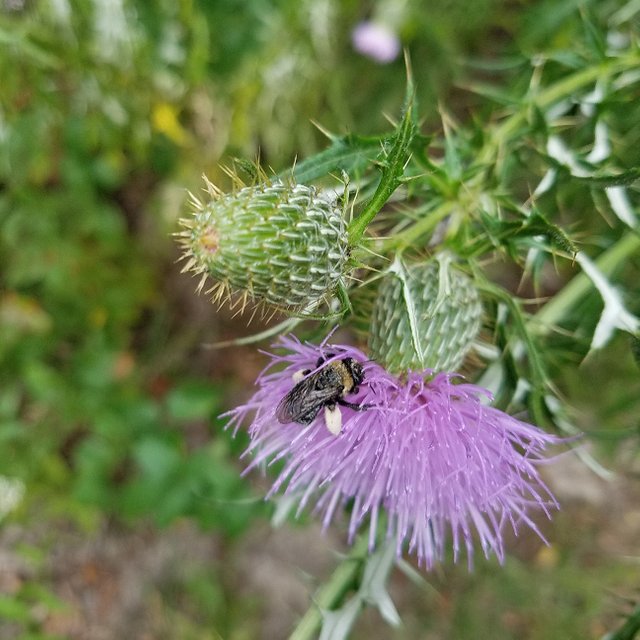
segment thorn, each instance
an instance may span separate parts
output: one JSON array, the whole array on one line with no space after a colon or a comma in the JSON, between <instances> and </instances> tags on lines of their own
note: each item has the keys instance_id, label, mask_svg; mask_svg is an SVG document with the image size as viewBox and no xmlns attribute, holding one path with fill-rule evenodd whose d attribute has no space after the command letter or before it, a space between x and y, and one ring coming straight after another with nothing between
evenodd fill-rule
<instances>
[{"instance_id":1,"label":"thorn","mask_svg":"<svg viewBox=\"0 0 640 640\"><path fill-rule=\"evenodd\" d=\"M196 288L196 291L199 295L202 291L208 276L206 272L204 273L203 273L201 278Z\"/></svg>"},{"instance_id":2,"label":"thorn","mask_svg":"<svg viewBox=\"0 0 640 640\"><path fill-rule=\"evenodd\" d=\"M203 210L204 208L204 203L194 194L190 191L186 192L188 193L189 199L188 197L189 202L193 208L197 211Z\"/></svg>"},{"instance_id":3,"label":"thorn","mask_svg":"<svg viewBox=\"0 0 640 640\"><path fill-rule=\"evenodd\" d=\"M241 189L247 186L238 174L234 169L225 165L220 165L222 170L232 181L234 189Z\"/></svg>"},{"instance_id":4,"label":"thorn","mask_svg":"<svg viewBox=\"0 0 640 640\"><path fill-rule=\"evenodd\" d=\"M222 195L222 191L212 183L203 172L202 176L205 183L205 190L209 195L212 199L217 199ZM205 208L202 206L201 204L201 208Z\"/></svg>"},{"instance_id":5,"label":"thorn","mask_svg":"<svg viewBox=\"0 0 640 640\"><path fill-rule=\"evenodd\" d=\"M314 126L324 135L332 142L340 137L332 133L322 125L311 118L310 122Z\"/></svg>"},{"instance_id":6,"label":"thorn","mask_svg":"<svg viewBox=\"0 0 640 640\"><path fill-rule=\"evenodd\" d=\"M266 322L271 322L271 321L279 310L275 307L270 308L264 307L265 315L269 309L271 312L266 320Z\"/></svg>"},{"instance_id":7,"label":"thorn","mask_svg":"<svg viewBox=\"0 0 640 640\"><path fill-rule=\"evenodd\" d=\"M193 268L197 263L196 259L195 258L191 258L181 269L181 273L185 273L193 269ZM184 259L188 257L188 254L184 254L180 259Z\"/></svg>"},{"instance_id":8,"label":"thorn","mask_svg":"<svg viewBox=\"0 0 640 640\"><path fill-rule=\"evenodd\" d=\"M242 296L241 300L241 304L240 313L243 315L249 299L249 291L245 290Z\"/></svg>"},{"instance_id":9,"label":"thorn","mask_svg":"<svg viewBox=\"0 0 640 640\"><path fill-rule=\"evenodd\" d=\"M251 315L247 323L247 324L251 324L255 317L258 310L259 305L257 304L255 304Z\"/></svg>"},{"instance_id":10,"label":"thorn","mask_svg":"<svg viewBox=\"0 0 640 640\"><path fill-rule=\"evenodd\" d=\"M211 299L214 304L216 303L223 304L222 299L224 297L225 289L225 284L222 282L216 282L211 289L212 295Z\"/></svg>"},{"instance_id":11,"label":"thorn","mask_svg":"<svg viewBox=\"0 0 640 640\"><path fill-rule=\"evenodd\" d=\"M183 217L178 220L179 225L183 227L188 230L193 228L195 224L193 217ZM187 231L183 231L182 233L187 233Z\"/></svg>"}]
</instances>

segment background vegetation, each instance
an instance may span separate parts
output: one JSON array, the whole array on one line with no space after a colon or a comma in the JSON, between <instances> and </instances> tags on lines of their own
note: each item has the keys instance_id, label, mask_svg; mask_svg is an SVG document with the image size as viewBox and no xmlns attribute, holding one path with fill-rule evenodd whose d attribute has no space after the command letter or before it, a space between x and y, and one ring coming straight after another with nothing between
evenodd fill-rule
<instances>
[{"instance_id":1,"label":"background vegetation","mask_svg":"<svg viewBox=\"0 0 640 640\"><path fill-rule=\"evenodd\" d=\"M202 346L252 331L193 293L194 283L175 264L179 252L171 236L185 207L185 189L199 190L202 171L221 187L229 184L219 165L235 157L255 159L278 172L328 146L313 120L332 133L378 134L391 130L384 114L398 114L406 86L402 59L382 66L352 50L351 31L360 20L374 16L394 26L412 57L423 132L442 134L444 124L466 126L479 137L492 120L521 100L531 76L522 73L537 56L548 61L549 79L598 67L617 24L632 32L640 19L640 3L608 0L441 0L374 3L326 0L182 0L0 0L0 638L283 638L306 608L317 579L328 576L344 537L342 530L321 538L314 527L291 522L272 533L258 478L242 479L237 458L245 443L224 432L217 415L247 395L264 360L252 346L217 352ZM367 611L354 632L355 638L598 638L620 626L638 598L640 381L627 334L617 334L605 349L585 357L603 304L595 289L570 308L562 332L546 345L553 379L577 428L590 434L586 449L614 475L594 472L571 456L548 475L564 509L544 530L553 544L548 549L532 538L513 540L506 567L481 561L471 575L462 567L444 567L417 586L398 571L391 590L405 625L397 631L384 627L375 611ZM623 237L604 195L569 180L542 204L581 246L604 248ZM640 93L620 98L614 91L602 102L616 146L616 166L625 173L640 165ZM616 277L630 311L640 314L640 256L637 251L617 267ZM552 296L571 275L566 262L545 273L543 296ZM496 278L515 292L522 273L496 267ZM532 149L531 164L514 173L525 187L527 169L543 176L541 159ZM578 150L588 142L578 129L570 144ZM634 208L638 190L631 179L627 193ZM537 135L542 148L550 135L542 123Z\"/></svg>"}]
</instances>

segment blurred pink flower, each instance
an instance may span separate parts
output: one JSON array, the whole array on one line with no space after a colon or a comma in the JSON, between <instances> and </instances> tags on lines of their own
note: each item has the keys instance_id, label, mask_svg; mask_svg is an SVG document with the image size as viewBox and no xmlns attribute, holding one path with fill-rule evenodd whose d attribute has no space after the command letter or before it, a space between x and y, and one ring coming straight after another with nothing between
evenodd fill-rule
<instances>
[{"instance_id":1,"label":"blurred pink flower","mask_svg":"<svg viewBox=\"0 0 640 640\"><path fill-rule=\"evenodd\" d=\"M385 25L370 21L365 21L360 23L353 29L352 36L352 41L354 49L360 53L380 63L388 63L393 61L399 54L401 47L399 39L395 33Z\"/></svg>"},{"instance_id":2,"label":"blurred pink flower","mask_svg":"<svg viewBox=\"0 0 640 640\"><path fill-rule=\"evenodd\" d=\"M539 508L549 516L549 508L558 508L557 502L540 478L537 467L542 461L546 447L561 439L479 402L490 393L476 385L452 382L457 376L441 373L430 379L431 371L409 373L403 381L392 376L358 350L348 346L303 344L293 337L284 337L274 346L288 350L283 356L270 354L271 362L257 380L258 389L247 403L227 413L235 430L248 423L251 442L245 454L254 456L246 471L282 460L284 464L268 495L281 491L296 498L299 513L311 500L327 528L338 509L351 502L349 537L351 541L368 516L371 548L374 543L380 511L386 512L388 537L396 537L398 555L406 544L429 569L444 556L450 534L455 561L464 546L471 567L476 536L486 557L494 553L501 562L504 558L504 530L508 524L516 532L523 523L545 540L528 512ZM331 434L321 411L308 426L296 423L282 424L276 419L276 407L293 386L292 376L301 370L315 370L319 356L331 361L349 357L363 364L365 379L356 395L346 395L348 402L374 405L362 411L341 406L342 428L338 435Z\"/></svg>"}]
</instances>

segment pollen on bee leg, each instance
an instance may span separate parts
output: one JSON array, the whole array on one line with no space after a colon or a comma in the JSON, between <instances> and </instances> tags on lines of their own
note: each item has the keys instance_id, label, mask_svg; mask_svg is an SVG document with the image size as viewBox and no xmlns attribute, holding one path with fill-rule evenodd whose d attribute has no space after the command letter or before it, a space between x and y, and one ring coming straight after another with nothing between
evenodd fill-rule
<instances>
[{"instance_id":1,"label":"pollen on bee leg","mask_svg":"<svg viewBox=\"0 0 640 640\"><path fill-rule=\"evenodd\" d=\"M342 415L339 407L336 405L331 406L327 405L324 409L324 414L326 426L330 433L337 436L340 433L342 425Z\"/></svg>"},{"instance_id":2,"label":"pollen on bee leg","mask_svg":"<svg viewBox=\"0 0 640 640\"><path fill-rule=\"evenodd\" d=\"M292 378L293 382L297 384L299 382L308 374L310 373L310 369L302 369L300 370L295 372L292 376Z\"/></svg>"}]
</instances>

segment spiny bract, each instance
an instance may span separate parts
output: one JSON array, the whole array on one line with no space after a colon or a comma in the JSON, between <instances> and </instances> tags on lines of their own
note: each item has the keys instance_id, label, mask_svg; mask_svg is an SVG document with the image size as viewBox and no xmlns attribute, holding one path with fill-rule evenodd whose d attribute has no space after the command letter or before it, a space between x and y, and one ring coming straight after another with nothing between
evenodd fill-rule
<instances>
[{"instance_id":1,"label":"spiny bract","mask_svg":"<svg viewBox=\"0 0 640 640\"><path fill-rule=\"evenodd\" d=\"M202 290L209 276L215 281L207 293L213 294L213 300L222 303L231 299L233 294L238 294L232 306L240 304L242 311L249 302L268 305L291 314L300 316L318 314L323 303L328 303L338 287L342 285L348 267L349 247L344 218L338 203L323 196L312 186L276 180L243 187L229 194L223 194L205 177L208 196L206 203L192 195L193 215L180 221L185 230L179 234L184 249L185 269L202 276L197 290Z\"/></svg>"},{"instance_id":2,"label":"spiny bract","mask_svg":"<svg viewBox=\"0 0 640 640\"><path fill-rule=\"evenodd\" d=\"M372 357L395 373L428 368L437 371L457 371L480 329L482 308L479 295L471 279L453 267L448 259L410 266L402 269L400 273L391 273L383 280L374 306L370 328L369 345Z\"/></svg>"}]
</instances>

